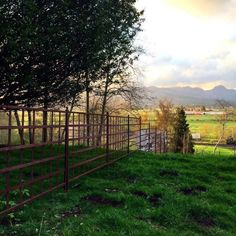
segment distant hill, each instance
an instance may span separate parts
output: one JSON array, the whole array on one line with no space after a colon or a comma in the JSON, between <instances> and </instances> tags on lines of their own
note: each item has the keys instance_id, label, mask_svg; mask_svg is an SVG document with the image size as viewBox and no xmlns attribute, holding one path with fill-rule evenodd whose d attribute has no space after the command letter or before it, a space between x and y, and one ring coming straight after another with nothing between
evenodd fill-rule
<instances>
[{"instance_id":1,"label":"distant hill","mask_svg":"<svg viewBox=\"0 0 236 236\"><path fill-rule=\"evenodd\" d=\"M221 99L226 101L233 105L236 105L236 90L232 89L228 89L223 86L220 85L210 90L204 90L200 88L184 87L180 87L162 88L153 86L149 87L146 87L146 89L147 97L152 98L149 100L147 99L144 101L145 105L150 105L150 106L157 102L161 99L166 98L170 99L176 105L198 105L213 106L217 103L216 102L217 99Z\"/></svg>"}]
</instances>

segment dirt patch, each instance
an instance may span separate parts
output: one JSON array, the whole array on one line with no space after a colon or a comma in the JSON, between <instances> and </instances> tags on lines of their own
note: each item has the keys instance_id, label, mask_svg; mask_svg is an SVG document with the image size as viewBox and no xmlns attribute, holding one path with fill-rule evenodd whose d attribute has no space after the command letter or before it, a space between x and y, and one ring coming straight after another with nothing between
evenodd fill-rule
<instances>
[{"instance_id":1,"label":"dirt patch","mask_svg":"<svg viewBox=\"0 0 236 236\"><path fill-rule=\"evenodd\" d=\"M81 208L77 205L76 206L68 211L65 212L61 214L61 216L63 219L68 218L74 216L78 216L82 214L82 212Z\"/></svg>"},{"instance_id":2,"label":"dirt patch","mask_svg":"<svg viewBox=\"0 0 236 236\"><path fill-rule=\"evenodd\" d=\"M135 217L135 219L142 221L148 222L149 221L154 221L154 218L152 217L136 216L138 217Z\"/></svg>"},{"instance_id":3,"label":"dirt patch","mask_svg":"<svg viewBox=\"0 0 236 236\"><path fill-rule=\"evenodd\" d=\"M132 194L139 197L148 198L148 194L142 191L135 191L133 192L132 193Z\"/></svg>"},{"instance_id":4,"label":"dirt patch","mask_svg":"<svg viewBox=\"0 0 236 236\"><path fill-rule=\"evenodd\" d=\"M172 176L177 177L178 175L177 171L175 170L161 170L159 174L161 175L159 176Z\"/></svg>"},{"instance_id":5,"label":"dirt patch","mask_svg":"<svg viewBox=\"0 0 236 236\"><path fill-rule=\"evenodd\" d=\"M134 176L128 176L127 178L126 176L126 181L129 183L136 183L137 182L137 178Z\"/></svg>"},{"instance_id":6,"label":"dirt patch","mask_svg":"<svg viewBox=\"0 0 236 236\"><path fill-rule=\"evenodd\" d=\"M180 189L179 192L183 193L185 195L195 195L199 194L203 192L205 192L208 190L203 186L198 186L194 187L185 187Z\"/></svg>"},{"instance_id":7,"label":"dirt patch","mask_svg":"<svg viewBox=\"0 0 236 236\"><path fill-rule=\"evenodd\" d=\"M133 195L144 198L149 201L152 205L156 206L159 202L160 203L162 195L161 197L161 194L148 195L148 194L142 191L136 191L131 193L133 194Z\"/></svg>"},{"instance_id":8,"label":"dirt patch","mask_svg":"<svg viewBox=\"0 0 236 236\"><path fill-rule=\"evenodd\" d=\"M162 195L160 194L155 194L153 195L148 198L148 199L151 204L155 206L158 205L161 201Z\"/></svg>"},{"instance_id":9,"label":"dirt patch","mask_svg":"<svg viewBox=\"0 0 236 236\"><path fill-rule=\"evenodd\" d=\"M116 200L107 199L97 195L91 195L84 198L84 200L87 200L89 202L94 203L92 204L105 205L114 207L118 207L122 205L123 203L122 201Z\"/></svg>"},{"instance_id":10,"label":"dirt patch","mask_svg":"<svg viewBox=\"0 0 236 236\"><path fill-rule=\"evenodd\" d=\"M194 215L193 220L199 224L200 225L204 227L210 228L215 226L215 222L214 219L209 216L195 216Z\"/></svg>"}]
</instances>

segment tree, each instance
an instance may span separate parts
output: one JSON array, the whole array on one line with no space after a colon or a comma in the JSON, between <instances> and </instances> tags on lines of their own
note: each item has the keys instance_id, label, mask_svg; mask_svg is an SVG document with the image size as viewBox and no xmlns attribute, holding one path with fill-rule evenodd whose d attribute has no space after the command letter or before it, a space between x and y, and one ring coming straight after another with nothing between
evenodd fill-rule
<instances>
[{"instance_id":1,"label":"tree","mask_svg":"<svg viewBox=\"0 0 236 236\"><path fill-rule=\"evenodd\" d=\"M116 83L113 79L117 75L124 74L126 64L132 60L131 55L134 50L132 46L135 35L140 29L141 22L140 17L142 13L135 8L135 0L113 1L85 0L29 0L25 1L3 0L0 9L0 88L0 104L32 106L41 106L46 109L52 107L68 104L73 108L77 103L81 93L86 90L87 106L87 115L89 111L89 97L94 84L101 80L110 85ZM47 129L43 135L43 141L47 141ZM47 114L45 111L43 121L46 126ZM89 125L89 116L86 121Z\"/></svg>"},{"instance_id":2,"label":"tree","mask_svg":"<svg viewBox=\"0 0 236 236\"><path fill-rule=\"evenodd\" d=\"M74 86L74 82L71 78L72 72L71 63L71 59L73 51L75 24L68 4L63 1L36 1L32 0L24 1L10 1L4 1L0 9L1 35L0 40L0 59L1 63L0 70L0 75L1 79L0 84L0 104L32 106L42 106L46 108L65 103L70 100L72 91L76 88L82 90L81 86ZM47 141L47 129L43 128L43 141ZM46 125L48 113L44 112L43 119L43 124ZM20 121L17 110L14 112L19 127ZM23 136L19 128L19 134L21 138L21 143L24 143ZM31 121L31 115L29 111L29 121ZM31 136L29 128L29 138Z\"/></svg>"},{"instance_id":3,"label":"tree","mask_svg":"<svg viewBox=\"0 0 236 236\"><path fill-rule=\"evenodd\" d=\"M143 13L138 11L134 6L135 1L125 0L127 1L107 1L107 5L103 8L105 9L103 13L109 21L108 21L103 24L106 33L104 36L105 41L103 54L104 61L100 71L100 80L95 85L95 95L100 96L101 98L101 120L98 135L97 146L100 143L102 130L104 123L104 118L108 101L112 97L117 95L121 96L127 95L129 90L131 95L131 91L128 86L129 74L129 67L137 57L138 49L133 47L133 42L135 37L140 30L142 19L140 18Z\"/></svg>"},{"instance_id":4,"label":"tree","mask_svg":"<svg viewBox=\"0 0 236 236\"><path fill-rule=\"evenodd\" d=\"M173 128L174 116L174 110L173 112L174 107L173 103L169 100L167 99L163 99L159 101L159 106L158 104L159 109L157 111L156 109L157 126L160 130L167 133L168 132L172 132Z\"/></svg>"},{"instance_id":5,"label":"tree","mask_svg":"<svg viewBox=\"0 0 236 236\"><path fill-rule=\"evenodd\" d=\"M225 127L227 123L229 120L229 114L228 109L231 105L230 103L224 100L217 99L216 102L217 107L219 107L221 114L217 116L217 120L221 127L221 133L219 138L214 148L214 154L216 151L218 146L223 138L224 138L225 134Z\"/></svg>"},{"instance_id":6,"label":"tree","mask_svg":"<svg viewBox=\"0 0 236 236\"><path fill-rule=\"evenodd\" d=\"M181 152L186 153L194 153L194 147L193 145L191 133L189 129L189 125L187 122L186 115L183 107L178 107L176 111L174 126L172 143L172 147L173 151L177 153Z\"/></svg>"}]
</instances>

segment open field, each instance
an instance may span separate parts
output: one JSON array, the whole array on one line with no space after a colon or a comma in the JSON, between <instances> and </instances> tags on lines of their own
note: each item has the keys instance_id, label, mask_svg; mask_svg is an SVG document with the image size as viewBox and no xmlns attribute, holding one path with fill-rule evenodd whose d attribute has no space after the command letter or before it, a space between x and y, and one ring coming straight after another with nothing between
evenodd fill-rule
<instances>
[{"instance_id":1,"label":"open field","mask_svg":"<svg viewBox=\"0 0 236 236\"><path fill-rule=\"evenodd\" d=\"M157 155L141 152L131 155L129 159L124 159L110 167L99 171L74 183L68 193L61 192L53 193L25 207L22 211L15 213L11 222L6 218L2 219L0 227L0 235L87 235L216 235L235 235L236 231L236 159L227 157L202 156L198 155L190 156L185 156L178 154Z\"/></svg>"},{"instance_id":2,"label":"open field","mask_svg":"<svg viewBox=\"0 0 236 236\"><path fill-rule=\"evenodd\" d=\"M204 114L206 115L187 115L187 120L190 126L191 132L194 133L200 133L202 142L215 143L216 143L222 133L222 125L220 122L221 117L222 116L218 115ZM226 118L228 119L225 125L225 133L223 142L225 142L225 139L230 136L234 137L236 140L236 116L234 115L230 115ZM157 119L155 110L140 110L139 113L142 117L142 121L145 122L151 121L151 125L156 125L156 119Z\"/></svg>"},{"instance_id":3,"label":"open field","mask_svg":"<svg viewBox=\"0 0 236 236\"><path fill-rule=\"evenodd\" d=\"M219 121L219 116L215 115L187 115L187 119L189 123L190 127L192 133L200 133L201 135L201 139L202 141L211 142L215 143L217 139L221 136L222 132L222 126ZM229 121L226 122L225 129L225 138L232 136L236 139L236 121L235 117L229 117Z\"/></svg>"},{"instance_id":4,"label":"open field","mask_svg":"<svg viewBox=\"0 0 236 236\"><path fill-rule=\"evenodd\" d=\"M196 145L194 146L195 150L195 154L198 155L213 155L213 154L217 156L223 156L234 157L236 153L233 147L224 147L218 146L214 154L214 146L204 145Z\"/></svg>"}]
</instances>

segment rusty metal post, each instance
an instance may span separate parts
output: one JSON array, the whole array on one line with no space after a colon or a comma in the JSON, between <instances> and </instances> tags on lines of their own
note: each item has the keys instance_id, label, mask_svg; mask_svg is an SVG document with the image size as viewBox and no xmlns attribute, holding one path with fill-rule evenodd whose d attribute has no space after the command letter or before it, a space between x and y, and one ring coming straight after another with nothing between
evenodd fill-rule
<instances>
[{"instance_id":1,"label":"rusty metal post","mask_svg":"<svg viewBox=\"0 0 236 236\"><path fill-rule=\"evenodd\" d=\"M107 117L106 126L106 161L108 164L109 158L109 114L107 111L107 115L106 119Z\"/></svg>"},{"instance_id":2,"label":"rusty metal post","mask_svg":"<svg viewBox=\"0 0 236 236\"><path fill-rule=\"evenodd\" d=\"M127 151L128 155L130 152L130 117L128 114L128 116L127 119L128 117L127 124L128 128L127 126L128 129L127 130L127 136L128 134L127 140L128 144Z\"/></svg>"},{"instance_id":3,"label":"rusty metal post","mask_svg":"<svg viewBox=\"0 0 236 236\"><path fill-rule=\"evenodd\" d=\"M142 146L142 119L140 115L139 122L139 150L141 150Z\"/></svg>"},{"instance_id":4,"label":"rusty metal post","mask_svg":"<svg viewBox=\"0 0 236 236\"><path fill-rule=\"evenodd\" d=\"M69 175L69 112L68 108L66 108L65 115L65 147L64 152L65 150L64 163L64 190L67 191L68 191L68 185L69 179L68 181Z\"/></svg>"},{"instance_id":5,"label":"rusty metal post","mask_svg":"<svg viewBox=\"0 0 236 236\"><path fill-rule=\"evenodd\" d=\"M91 146L90 145L90 130L91 132L90 127L90 113L86 113L86 134L87 138L86 143L87 141L87 147Z\"/></svg>"},{"instance_id":6,"label":"rusty metal post","mask_svg":"<svg viewBox=\"0 0 236 236\"><path fill-rule=\"evenodd\" d=\"M154 142L155 147L155 151L154 149L155 153L157 153L157 127L155 127L155 142L154 140L155 144Z\"/></svg>"},{"instance_id":7,"label":"rusty metal post","mask_svg":"<svg viewBox=\"0 0 236 236\"><path fill-rule=\"evenodd\" d=\"M148 127L148 133L149 131L148 136L148 142L149 146L148 147L148 151L150 151L150 146L151 142L150 144L151 140L151 135L150 137L151 133L150 121Z\"/></svg>"}]
</instances>

